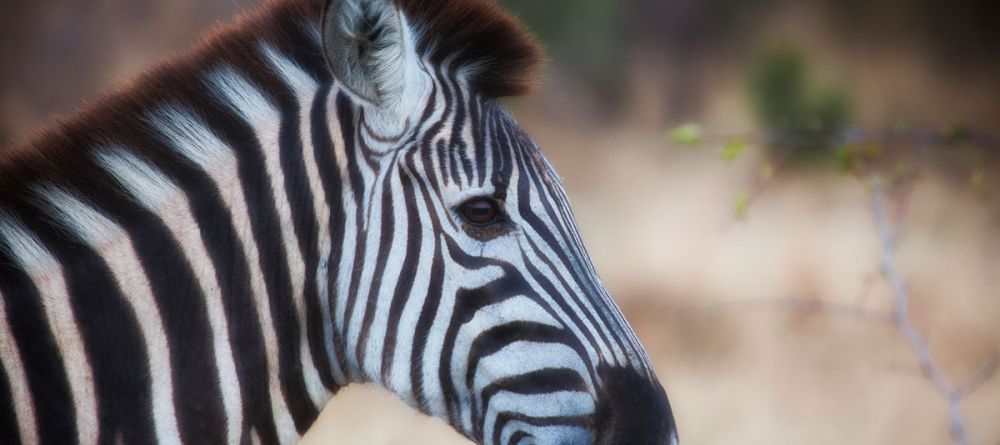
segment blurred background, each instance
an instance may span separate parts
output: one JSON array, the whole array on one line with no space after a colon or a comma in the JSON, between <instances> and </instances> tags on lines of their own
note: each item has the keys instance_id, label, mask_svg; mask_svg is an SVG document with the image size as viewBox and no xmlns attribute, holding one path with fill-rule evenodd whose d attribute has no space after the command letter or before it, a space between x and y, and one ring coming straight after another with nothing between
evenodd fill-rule
<instances>
[{"instance_id":1,"label":"blurred background","mask_svg":"<svg viewBox=\"0 0 1000 445\"><path fill-rule=\"evenodd\" d=\"M914 0L502 0L544 41L551 59L540 94L506 101L516 117L547 153L563 177L598 269L643 341L670 396L684 444L1000 444L1000 274L1000 28L993 2ZM258 3L250 0L47 0L0 0L0 141L12 143L161 58L192 43L203 28ZM465 442L440 422L413 413L387 395L366 387L351 387L335 398L306 442L357 444L459 444ZM959 420L968 437L956 438L948 419ZM892 287L886 277L905 283L905 291ZM901 334L909 325L921 338Z\"/></svg>"}]
</instances>

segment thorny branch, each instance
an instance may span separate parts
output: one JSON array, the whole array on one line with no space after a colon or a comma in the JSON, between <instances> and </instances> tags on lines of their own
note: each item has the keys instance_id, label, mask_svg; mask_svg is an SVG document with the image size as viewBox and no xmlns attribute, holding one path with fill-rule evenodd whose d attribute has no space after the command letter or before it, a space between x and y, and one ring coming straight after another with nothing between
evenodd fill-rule
<instances>
[{"instance_id":1,"label":"thorny branch","mask_svg":"<svg viewBox=\"0 0 1000 445\"><path fill-rule=\"evenodd\" d=\"M870 173L867 178L872 192L870 203L881 247L881 254L878 271L891 289L894 301L892 311L873 310L857 304L847 304L812 298L763 298L742 300L709 306L680 308L689 312L734 312L749 309L772 309L803 313L828 313L876 323L893 325L901 333L916 356L921 371L948 404L949 425L954 441L960 445L971 445L960 402L1000 372L1000 354L993 355L966 383L956 385L949 380L934 359L926 341L914 324L910 316L910 293L896 265L896 244L901 234L898 226L894 231L886 202L886 180L876 173ZM969 131L952 134L911 129L866 131L861 129L848 129L833 138L847 144L872 143L902 143L919 147L912 154L912 164L919 165L931 147L952 144L959 142L993 149L1000 148L1000 136ZM768 134L754 133L729 136L752 140L764 145L780 146L783 141ZM912 194L912 176L909 183L898 184L893 188L903 188L899 213L894 215L898 225L905 217L905 206ZM768 180L763 180L754 185L749 201L766 191ZM787 161L792 152L787 151L774 159L779 167Z\"/></svg>"}]
</instances>

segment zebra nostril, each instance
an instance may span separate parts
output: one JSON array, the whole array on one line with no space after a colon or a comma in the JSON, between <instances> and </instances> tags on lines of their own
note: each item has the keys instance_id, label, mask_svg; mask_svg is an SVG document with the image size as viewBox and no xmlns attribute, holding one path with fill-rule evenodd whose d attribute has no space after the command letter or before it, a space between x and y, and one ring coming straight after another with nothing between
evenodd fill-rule
<instances>
[{"instance_id":1,"label":"zebra nostril","mask_svg":"<svg viewBox=\"0 0 1000 445\"><path fill-rule=\"evenodd\" d=\"M670 406L662 386L654 379L650 379L629 368L612 367L603 364L598 370L603 385L599 392L598 410L595 414L594 422L597 435L596 445L614 445L618 444L641 445L676 445L677 439L675 424Z\"/></svg>"}]
</instances>

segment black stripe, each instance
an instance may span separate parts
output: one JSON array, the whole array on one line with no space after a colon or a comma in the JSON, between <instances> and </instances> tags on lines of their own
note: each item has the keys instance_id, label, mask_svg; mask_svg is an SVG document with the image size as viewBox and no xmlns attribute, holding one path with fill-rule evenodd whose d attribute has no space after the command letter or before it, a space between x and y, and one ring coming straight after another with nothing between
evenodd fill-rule
<instances>
[{"instance_id":1,"label":"black stripe","mask_svg":"<svg viewBox=\"0 0 1000 445\"><path fill-rule=\"evenodd\" d=\"M340 387L333 379L332 366L326 351L326 343L333 340L324 335L324 326L320 300L331 300L333 291L328 286L327 295L319 295L317 273L324 264L327 272L327 283L331 282L328 276L336 273L330 266L330 258L321 258L318 244L315 238L309 247L307 245L306 266L307 270L306 289L306 322L307 336L311 354L322 381L327 390L333 392ZM331 224L343 211L330 207L330 202L335 199L340 206L339 197L330 197L329 192L340 193L340 189L330 190L327 176L334 176L333 180L337 181L336 165L331 165L332 144L327 125L326 103L329 97L330 84L321 84L310 106L309 129L313 145L313 155L318 168L320 183L323 194L322 198L330 212ZM319 228L314 219L315 215L310 210L310 222L296 230L299 234L307 230L314 236L318 235ZM331 239L343 235L331 233ZM309 149L307 146L299 149Z\"/></svg>"},{"instance_id":2,"label":"black stripe","mask_svg":"<svg viewBox=\"0 0 1000 445\"><path fill-rule=\"evenodd\" d=\"M151 382L148 371L148 357L144 340L133 309L122 295L112 273L102 258L90 248L75 240L68 239L65 231L41 222L44 217L34 208L25 210L29 227L63 267L64 278L70 303L78 326L85 350L76 353L86 354L93 375L98 418L99 443L114 443L119 436L125 443L148 443L153 441ZM73 407L46 404L40 407L36 398L36 420L43 443L73 443L76 439L75 425L51 427L53 420L60 423L74 423ZM21 287L20 294L10 294L8 290L2 290L8 301L8 315L12 315L10 301L31 302L39 297L34 290ZM47 324L44 320L17 317L18 321L34 324L39 329ZM25 364L29 382L34 378L50 379L51 376L37 375ZM58 377L45 385L58 389L62 384ZM45 353L48 348L42 345L32 347L38 353ZM45 342L46 334L40 334L34 341ZM95 180L87 183L92 188L100 181Z\"/></svg>"},{"instance_id":3,"label":"black stripe","mask_svg":"<svg viewBox=\"0 0 1000 445\"><path fill-rule=\"evenodd\" d=\"M501 391L519 394L544 394L565 391L587 392L588 388L586 383L583 379L575 370L564 368L548 368L498 380L484 387L480 395L482 407L474 406L485 412L485 407L489 406L494 396ZM481 440L483 433L483 421L477 417L472 418L479 420L473 422L474 428L473 436ZM515 440L510 443L517 443Z\"/></svg>"},{"instance_id":4,"label":"black stripe","mask_svg":"<svg viewBox=\"0 0 1000 445\"><path fill-rule=\"evenodd\" d=\"M217 427L226 423L218 372L216 364L206 301L190 264L168 228L158 217L135 205L121 205L129 202L122 196L114 196L113 200L117 205L108 206L103 212L121 225L131 239L145 274L148 280L161 317L169 346L171 373L174 393L173 397L180 436L184 442L197 442L216 443L225 441L225 429Z\"/></svg>"},{"instance_id":5,"label":"black stripe","mask_svg":"<svg viewBox=\"0 0 1000 445\"><path fill-rule=\"evenodd\" d=\"M498 380L485 387L481 396L487 406L490 398L497 392L504 391L518 394L529 395L545 394L559 392L588 392L588 387L586 382L579 373L572 369L566 368L546 368Z\"/></svg>"},{"instance_id":6,"label":"black stripe","mask_svg":"<svg viewBox=\"0 0 1000 445\"><path fill-rule=\"evenodd\" d=\"M343 204L343 187L334 153L334 147L328 121L329 119L327 105L331 89L330 84L324 84L317 95L311 116L311 128L316 162L330 215L329 227L331 238L331 258L322 259L328 261L328 295L320 297L329 299L329 317L333 320L335 313L339 267L345 256L339 250L343 244L344 235L345 214ZM332 326L332 338L324 340L332 342L332 347L339 366L343 370L346 366L342 352L345 348L342 337L336 326Z\"/></svg>"},{"instance_id":7,"label":"black stripe","mask_svg":"<svg viewBox=\"0 0 1000 445\"><path fill-rule=\"evenodd\" d=\"M503 429L507 424L515 421L519 421L529 425L542 427L547 426L574 426L582 428L588 427L592 416L578 416L540 417L530 417L520 413L508 412L503 412L498 414L494 424L494 433L492 439L492 443L500 443ZM517 442L511 441L510 444L517 444Z\"/></svg>"},{"instance_id":8,"label":"black stripe","mask_svg":"<svg viewBox=\"0 0 1000 445\"><path fill-rule=\"evenodd\" d=\"M532 264L530 259L524 256L523 261L527 269L527 271L542 288L542 291L549 295L554 302L555 302L570 320L564 320L565 323L572 322L579 330L583 335L587 344L592 345L597 351L597 353L600 357L600 351L593 332L591 332L579 317L574 309L566 301L568 297L561 295L554 286L547 275L544 274ZM594 322L589 312L585 307L581 307L580 311L590 323ZM542 260L552 271L552 265L544 258ZM581 356L586 357L586 353Z\"/></svg>"},{"instance_id":9,"label":"black stripe","mask_svg":"<svg viewBox=\"0 0 1000 445\"><path fill-rule=\"evenodd\" d=\"M486 306L498 303L506 299L517 295L517 291L524 287L519 285L507 273L503 277L482 287L473 289L460 289L457 293L451 319L446 330L441 352L441 363L454 363L458 361L469 363L470 357L455 357L454 352L457 335L462 326L471 321L480 309ZM457 382L451 377L451 366L441 366L438 372L444 393L442 394L450 412L459 410L460 404L458 388L460 384L465 383L464 387L471 387L467 382ZM457 263L461 264L460 258Z\"/></svg>"},{"instance_id":10,"label":"black stripe","mask_svg":"<svg viewBox=\"0 0 1000 445\"><path fill-rule=\"evenodd\" d=\"M344 321L341 327L346 336L350 327L355 305L358 299L358 289L360 285L360 278L363 268L360 263L364 258L364 253L367 248L367 238L365 228L365 216L366 212L364 195L365 191L364 182L357 157L357 145L355 127L355 105L351 103L344 93L339 93L337 100L338 115L345 144L346 163L352 188L352 198L355 204L355 214L348 217L353 217L355 221L355 251L353 252L354 266L351 272L348 292L346 296Z\"/></svg>"},{"instance_id":11,"label":"black stripe","mask_svg":"<svg viewBox=\"0 0 1000 445\"><path fill-rule=\"evenodd\" d=\"M468 362L467 374L463 383L469 388L473 386L476 370L480 361L489 356L516 342L522 341L540 343L556 343L568 346L580 354L580 348L570 332L564 329L538 323L522 321L513 321L506 324L494 327L479 334L472 344L468 357L462 358Z\"/></svg>"},{"instance_id":12,"label":"black stripe","mask_svg":"<svg viewBox=\"0 0 1000 445\"><path fill-rule=\"evenodd\" d=\"M466 125L470 125L474 127L476 123L469 123L466 118L468 113L466 108L468 104L466 93L457 87L459 80L455 77L455 73L450 73L449 78L455 87L455 103L454 107L455 115L453 119L452 134L450 140L450 147L452 163L452 174L456 184L460 184L459 176L463 175L471 181L473 174L473 166L468 154L469 146L463 138L463 131Z\"/></svg>"},{"instance_id":13,"label":"black stripe","mask_svg":"<svg viewBox=\"0 0 1000 445\"><path fill-rule=\"evenodd\" d=\"M423 411L427 411L427 398L424 394L424 363L423 359L427 337L441 302L444 277L444 261L441 250L442 246L436 237L431 244L424 247L433 250L429 272L430 276L423 306L414 329L413 344L410 357L412 392L417 405ZM433 191L424 186L417 187L421 193L419 198L423 199L425 207L430 217L429 223L431 232L437 234L442 232L442 223L436 216L432 195L436 193L436 183L432 180L428 180ZM421 146L420 151L421 160L425 168L432 166L430 148L431 143L426 143ZM453 222L446 217L446 221ZM422 177L427 180L426 176Z\"/></svg>"},{"instance_id":14,"label":"black stripe","mask_svg":"<svg viewBox=\"0 0 1000 445\"><path fill-rule=\"evenodd\" d=\"M527 432L519 431L513 434L512 434L507 444L514 445L519 445L523 439L531 437ZM480 436L480 440L482 439Z\"/></svg>"},{"instance_id":15,"label":"black stripe","mask_svg":"<svg viewBox=\"0 0 1000 445\"><path fill-rule=\"evenodd\" d=\"M520 173L517 185L517 191L519 198L519 213L525 221L548 245L555 252L561 252L560 244L554 235L530 206L530 187L535 186L538 190L540 196L545 189L540 187L533 175L538 173L530 167L521 150L516 150L512 147L514 161L518 166ZM610 344L593 315L586 307L593 302L587 300L585 295L576 296L564 294L563 298L576 298L579 303L580 311L593 327L596 332L592 333L581 325L580 329L587 338L588 343L597 346L594 335L599 336L606 346ZM547 257L541 254L531 237L524 237L536 252L538 256L548 267L567 291L572 289L568 284L565 277L557 273L557 270ZM560 295L545 276L532 266L526 257L525 262L532 274L544 287L547 283L546 291L555 298ZM573 316L577 312L570 309L563 300L556 298L569 316ZM558 257L566 266L567 260L562 255ZM568 279L575 280L575 276ZM581 290L586 288L580 285Z\"/></svg>"},{"instance_id":16,"label":"black stripe","mask_svg":"<svg viewBox=\"0 0 1000 445\"><path fill-rule=\"evenodd\" d=\"M210 112L203 112L207 123L233 151L238 161L238 175L248 209L252 234L258 247L258 257L248 260L258 262L263 273L269 299L269 307L262 310L270 310L278 345L279 378L289 411L299 432L304 432L319 413L309 400L301 374L301 364L298 352L299 328L295 320L295 316L289 267L286 261L287 255L280 232L281 228L272 187L268 181L261 179L269 177L264 164L263 149L252 129L229 109L217 109Z\"/></svg>"},{"instance_id":17,"label":"black stripe","mask_svg":"<svg viewBox=\"0 0 1000 445\"><path fill-rule=\"evenodd\" d=\"M452 99L453 95L451 87L445 79L446 77L443 73L440 66L434 66L434 73L438 81L433 83L437 84L440 83L443 100L444 109L440 119L435 125L430 128L427 134L431 138L436 137L444 125L452 116L454 104ZM446 141L441 141L437 144L438 162L436 171L437 175L431 176L436 179L440 178L442 185L448 184L451 176L449 165L449 159Z\"/></svg>"},{"instance_id":18,"label":"black stripe","mask_svg":"<svg viewBox=\"0 0 1000 445\"><path fill-rule=\"evenodd\" d=\"M95 383L99 417L100 443L114 443L120 437L124 443L150 443L155 440L152 409L151 381L148 366L148 356L141 329L134 312L121 293L111 271L100 256L86 248L79 247L62 258L61 262L73 265L65 269L68 288L90 362Z\"/></svg>"},{"instance_id":19,"label":"black stripe","mask_svg":"<svg viewBox=\"0 0 1000 445\"><path fill-rule=\"evenodd\" d=\"M164 172L173 177L188 197L190 207L210 259L214 266L226 317L230 343L240 387L243 415L243 432L248 432L253 426L264 443L273 443L278 440L268 388L266 353L259 319L255 309L254 296L249 278L250 274L249 267L233 222L233 217L227 208L216 185L207 174L187 164L176 162L165 162Z\"/></svg>"},{"instance_id":20,"label":"black stripe","mask_svg":"<svg viewBox=\"0 0 1000 445\"><path fill-rule=\"evenodd\" d=\"M487 156L486 153L486 143L485 136L486 128L488 124L484 116L482 108L482 102L480 98L476 97L470 104L470 120L472 123L472 136L476 162L476 175L479 181L479 186L484 186L486 181L491 178L487 178L486 165Z\"/></svg>"},{"instance_id":21,"label":"black stripe","mask_svg":"<svg viewBox=\"0 0 1000 445\"><path fill-rule=\"evenodd\" d=\"M430 270L430 277L425 302L416 325L414 339L414 344L411 354L410 361L412 365L411 370L411 378L414 396L419 407L423 410L427 411L427 397L423 394L424 390L423 374L424 370L424 362L423 358L426 345L426 335L429 333L441 301L441 287L444 277L444 266L439 244L435 242L430 248L435 249Z\"/></svg>"},{"instance_id":22,"label":"black stripe","mask_svg":"<svg viewBox=\"0 0 1000 445\"><path fill-rule=\"evenodd\" d=\"M553 251L563 253L557 256L566 269L571 272L569 277L558 276L565 286L567 279L574 282L580 290L586 294L580 296L581 305L603 341L610 347L616 340L609 337L601 327L603 323L609 332L614 329L604 323L616 319L606 305L597 300L600 294L593 283L588 279L590 270L582 267L579 257L584 252L577 252L573 250L577 245L574 238L569 235L564 224L564 208L560 205L560 211L554 210L550 199L554 193L558 197L558 192L551 187L551 181L545 181L540 177L548 173L548 167L536 156L541 156L520 129L515 126L510 126L517 140L517 145L523 148L516 153L523 170L535 187L546 214L555 224L558 233L553 234L531 210L521 213L543 237ZM589 306L595 307L602 318L598 320L585 308ZM528 153L523 150L529 150L531 158L529 167ZM589 296L590 300L585 299Z\"/></svg>"},{"instance_id":23,"label":"black stripe","mask_svg":"<svg viewBox=\"0 0 1000 445\"><path fill-rule=\"evenodd\" d=\"M489 107L490 123L489 131L491 131L493 146L491 151L493 172L491 180L495 184L506 184L508 189L515 187L511 180L513 173L513 160L511 160L513 148L502 129L501 122L502 115L495 103L491 103ZM509 194L510 190L504 190L504 193Z\"/></svg>"},{"instance_id":24,"label":"black stripe","mask_svg":"<svg viewBox=\"0 0 1000 445\"><path fill-rule=\"evenodd\" d=\"M407 260L402 265L389 308L387 323L387 331L383 346L381 375L384 382L388 382L394 364L392 360L397 340L400 319L407 300L411 292L419 264L421 249L423 245L423 228L420 218L414 188L417 184L409 176L413 170L413 157L417 152L411 151L406 157L402 165L410 172L404 171L399 172L407 218L406 229L408 234L406 251L404 256Z\"/></svg>"},{"instance_id":25,"label":"black stripe","mask_svg":"<svg viewBox=\"0 0 1000 445\"><path fill-rule=\"evenodd\" d=\"M303 257L305 272L303 292L305 319L300 321L307 334L307 345L299 345L299 339L295 338L296 350L308 346L313 362L327 391L334 391L337 386L331 379L331 370L323 344L326 340L322 334L322 322L319 299L327 297L318 295L316 276L320 264L318 238L318 228L314 206L314 199L306 169L303 143L300 137L302 126L300 115L303 107L309 107L314 111L315 103L325 101L329 86L322 86L311 103L299 104L292 91L289 90L275 96L279 98L282 119L280 131L280 162L284 177L285 196L289 203L294 232L299 244L299 249Z\"/></svg>"},{"instance_id":26,"label":"black stripe","mask_svg":"<svg viewBox=\"0 0 1000 445\"><path fill-rule=\"evenodd\" d=\"M440 359L440 363L450 363L456 360L466 360L452 356L458 330L473 317L479 308L502 301L518 294L501 291L517 289L527 291L523 285L518 285L520 276L502 263L481 257L472 256L465 253L453 239L447 238L446 243L449 260L468 270L482 269L488 266L497 266L505 269L503 277L480 288L459 290L455 297L455 306L452 311L452 317L446 331ZM452 424L459 424L458 416L461 408L456 385L450 375L450 366L441 366L437 370L445 401Z\"/></svg>"},{"instance_id":27,"label":"black stripe","mask_svg":"<svg viewBox=\"0 0 1000 445\"><path fill-rule=\"evenodd\" d=\"M34 404L39 437L41 444L77 444L77 431L75 423L75 411L66 370L61 359L62 353L58 348L45 315L39 291L25 274L0 265L0 292L4 295L7 314L13 336L19 350Z\"/></svg>"},{"instance_id":28,"label":"black stripe","mask_svg":"<svg viewBox=\"0 0 1000 445\"><path fill-rule=\"evenodd\" d=\"M382 198L379 202L381 206L381 219L380 236L375 267L367 297L364 301L367 303L362 320L361 330L357 339L356 350L356 355L359 366L363 366L365 361L371 326L373 321L381 288L381 284L391 248L395 241L395 230L396 224L394 210L394 201L392 187L392 174L386 174L381 184ZM398 153L396 153L389 165L397 165Z\"/></svg>"}]
</instances>

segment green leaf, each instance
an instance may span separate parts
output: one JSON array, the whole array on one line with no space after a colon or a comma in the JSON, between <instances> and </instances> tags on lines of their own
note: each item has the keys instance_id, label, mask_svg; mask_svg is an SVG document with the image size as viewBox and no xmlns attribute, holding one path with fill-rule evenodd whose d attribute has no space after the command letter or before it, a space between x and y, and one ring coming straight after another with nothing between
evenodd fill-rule
<instances>
[{"instance_id":1,"label":"green leaf","mask_svg":"<svg viewBox=\"0 0 1000 445\"><path fill-rule=\"evenodd\" d=\"M846 146L840 146L835 151L838 167L842 172L848 172L853 170L855 162L854 153Z\"/></svg>"},{"instance_id":2,"label":"green leaf","mask_svg":"<svg viewBox=\"0 0 1000 445\"><path fill-rule=\"evenodd\" d=\"M688 123L675 128L668 133L667 138L671 143L689 148L693 148L702 143L702 129L698 124Z\"/></svg>"},{"instance_id":3,"label":"green leaf","mask_svg":"<svg viewBox=\"0 0 1000 445\"><path fill-rule=\"evenodd\" d=\"M749 211L750 203L750 199L748 195L744 193L740 193L734 198L733 203L733 212L735 217L739 220L743 220L747 219Z\"/></svg>"},{"instance_id":4,"label":"green leaf","mask_svg":"<svg viewBox=\"0 0 1000 445\"><path fill-rule=\"evenodd\" d=\"M744 142L740 139L732 139L724 146L721 152L721 156L727 163L731 163L740 157L744 153L746 146Z\"/></svg>"}]
</instances>

